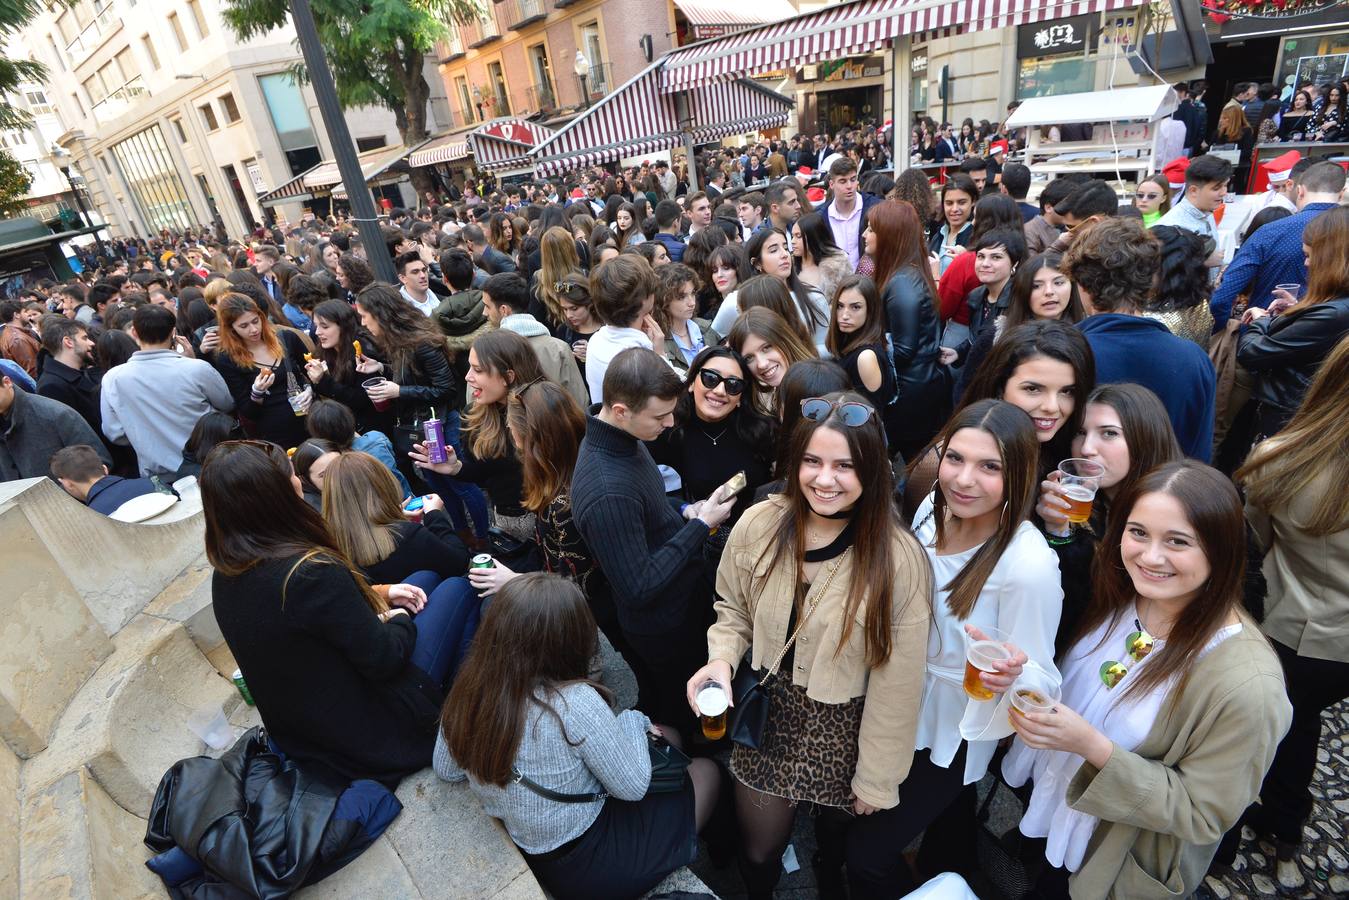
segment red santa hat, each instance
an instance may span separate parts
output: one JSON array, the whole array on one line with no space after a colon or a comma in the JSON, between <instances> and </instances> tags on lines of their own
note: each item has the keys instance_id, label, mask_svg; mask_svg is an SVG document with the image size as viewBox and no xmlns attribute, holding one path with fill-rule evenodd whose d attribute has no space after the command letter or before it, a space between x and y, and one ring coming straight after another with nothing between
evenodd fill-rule
<instances>
[{"instance_id":1,"label":"red santa hat","mask_svg":"<svg viewBox=\"0 0 1349 900\"><path fill-rule=\"evenodd\" d=\"M998 140L1000 141L995 141L990 144L990 155L999 155L1007 153L1009 148L1008 142L1004 140Z\"/></svg>"},{"instance_id":2,"label":"red santa hat","mask_svg":"<svg viewBox=\"0 0 1349 900\"><path fill-rule=\"evenodd\" d=\"M1179 157L1167 163L1162 169L1162 173L1167 177L1171 189L1178 189L1184 187L1185 181L1185 174L1191 161L1188 157Z\"/></svg>"},{"instance_id":3,"label":"red santa hat","mask_svg":"<svg viewBox=\"0 0 1349 900\"><path fill-rule=\"evenodd\" d=\"M1261 169L1267 173L1268 181L1271 185L1287 181L1291 176L1292 167L1302 158L1297 150L1291 150L1281 155L1261 164Z\"/></svg>"},{"instance_id":4,"label":"red santa hat","mask_svg":"<svg viewBox=\"0 0 1349 900\"><path fill-rule=\"evenodd\" d=\"M574 188L569 195L570 198L576 200L580 200L585 198L585 191L580 188Z\"/></svg>"},{"instance_id":5,"label":"red santa hat","mask_svg":"<svg viewBox=\"0 0 1349 900\"><path fill-rule=\"evenodd\" d=\"M825 199L826 193L824 189L820 187L807 188L806 194L809 201L813 204L817 204L821 202Z\"/></svg>"}]
</instances>

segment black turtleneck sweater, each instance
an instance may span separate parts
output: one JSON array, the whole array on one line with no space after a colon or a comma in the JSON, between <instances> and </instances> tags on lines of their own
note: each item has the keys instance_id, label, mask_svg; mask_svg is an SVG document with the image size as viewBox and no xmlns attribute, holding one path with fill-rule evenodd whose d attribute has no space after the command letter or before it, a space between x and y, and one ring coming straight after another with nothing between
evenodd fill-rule
<instances>
[{"instance_id":1,"label":"black turtleneck sweater","mask_svg":"<svg viewBox=\"0 0 1349 900\"><path fill-rule=\"evenodd\" d=\"M654 460L677 470L682 480L681 498L689 503L703 500L735 474L743 470L747 479L747 489L742 492L730 519L722 527L730 527L753 501L755 489L771 479L771 469L758 450L741 439L735 428L736 415L740 414L736 411L722 421L715 423L704 422L695 413L686 424L668 429L656 440L646 444Z\"/></svg>"},{"instance_id":2,"label":"black turtleneck sweater","mask_svg":"<svg viewBox=\"0 0 1349 900\"><path fill-rule=\"evenodd\" d=\"M707 579L701 549L710 529L700 520L685 521L667 499L661 475L645 446L627 433L591 415L579 451L571 490L573 519L611 587L621 627L632 634L657 635L681 626L689 616L690 606Z\"/></svg>"}]
</instances>

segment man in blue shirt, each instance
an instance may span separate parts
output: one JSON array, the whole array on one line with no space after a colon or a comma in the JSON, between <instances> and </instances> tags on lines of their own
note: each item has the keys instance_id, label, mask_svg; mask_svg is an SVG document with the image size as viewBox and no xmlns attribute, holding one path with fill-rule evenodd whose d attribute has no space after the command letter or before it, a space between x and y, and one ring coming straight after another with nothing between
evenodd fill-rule
<instances>
[{"instance_id":1,"label":"man in blue shirt","mask_svg":"<svg viewBox=\"0 0 1349 900\"><path fill-rule=\"evenodd\" d=\"M1289 283L1305 285L1307 277L1302 241L1303 230L1310 221L1338 204L1344 192L1347 174L1337 163L1321 162L1311 166L1298 177L1295 199L1299 212L1292 216L1265 225L1243 244L1224 273L1221 284L1210 301L1217 331L1224 328L1236 299L1241 294L1249 295L1249 306L1265 308L1269 305L1275 285Z\"/></svg>"},{"instance_id":2,"label":"man in blue shirt","mask_svg":"<svg viewBox=\"0 0 1349 900\"><path fill-rule=\"evenodd\" d=\"M65 490L73 497L103 515L111 515L122 505L135 497L158 492L158 487L150 477L128 479L108 474L108 469L93 447L88 445L74 445L60 449L51 458L51 472Z\"/></svg>"}]
</instances>

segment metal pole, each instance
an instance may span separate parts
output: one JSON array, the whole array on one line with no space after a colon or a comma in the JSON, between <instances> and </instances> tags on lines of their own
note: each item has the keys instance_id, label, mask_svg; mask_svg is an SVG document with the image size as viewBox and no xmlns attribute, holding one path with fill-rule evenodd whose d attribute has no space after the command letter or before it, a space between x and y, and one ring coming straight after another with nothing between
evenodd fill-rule
<instances>
[{"instance_id":1,"label":"metal pole","mask_svg":"<svg viewBox=\"0 0 1349 900\"><path fill-rule=\"evenodd\" d=\"M364 179L353 142L338 99L332 74L327 65L317 32L309 0L292 0L291 10L298 41L334 156L368 260L377 278L382 281L397 284L394 267L378 224L373 199Z\"/></svg>"},{"instance_id":2,"label":"metal pole","mask_svg":"<svg viewBox=\"0 0 1349 900\"><path fill-rule=\"evenodd\" d=\"M892 159L893 173L896 177L911 165L909 144L912 116L910 87L913 79L911 68L911 38L907 34L895 38L892 43L891 72Z\"/></svg>"},{"instance_id":3,"label":"metal pole","mask_svg":"<svg viewBox=\"0 0 1349 900\"><path fill-rule=\"evenodd\" d=\"M64 166L59 169L67 181L79 212L82 226L87 227L93 227L94 225L78 188L71 179L69 166ZM106 250L98 232L97 230L93 234L98 250L98 256L106 256Z\"/></svg>"},{"instance_id":4,"label":"metal pole","mask_svg":"<svg viewBox=\"0 0 1349 900\"><path fill-rule=\"evenodd\" d=\"M688 189L691 194L700 190L698 179L692 131L692 122L689 110L689 104L688 93L681 91L674 96L676 117L681 129L683 145L686 152L686 166L689 182Z\"/></svg>"}]
</instances>

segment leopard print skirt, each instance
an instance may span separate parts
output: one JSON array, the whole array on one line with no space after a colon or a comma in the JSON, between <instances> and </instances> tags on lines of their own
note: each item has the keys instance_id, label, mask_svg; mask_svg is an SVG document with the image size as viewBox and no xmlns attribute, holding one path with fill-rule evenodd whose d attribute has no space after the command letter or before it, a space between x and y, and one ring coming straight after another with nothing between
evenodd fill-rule
<instances>
[{"instance_id":1,"label":"leopard print skirt","mask_svg":"<svg viewBox=\"0 0 1349 900\"><path fill-rule=\"evenodd\" d=\"M808 697L806 688L795 685L788 678L773 677L766 688L770 709L759 750L734 745L730 763L731 772L737 780L754 790L799 802L808 802L824 806L850 808L852 804L852 782L857 766L859 737L865 697L858 697L841 704L825 704Z\"/></svg>"}]
</instances>

